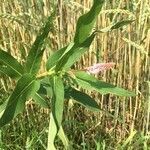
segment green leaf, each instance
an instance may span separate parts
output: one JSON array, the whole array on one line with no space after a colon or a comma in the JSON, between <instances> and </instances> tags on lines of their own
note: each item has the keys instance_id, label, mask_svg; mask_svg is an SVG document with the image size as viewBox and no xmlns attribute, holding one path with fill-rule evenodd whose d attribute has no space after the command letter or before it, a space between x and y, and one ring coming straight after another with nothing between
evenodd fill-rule
<instances>
[{"instance_id":1,"label":"green leaf","mask_svg":"<svg viewBox=\"0 0 150 150\"><path fill-rule=\"evenodd\" d=\"M43 78L40 82L40 88L38 92L41 96L42 95L49 96L51 98L53 95L52 89L52 85L51 84L53 83L51 83L49 78L47 77Z\"/></svg>"},{"instance_id":2,"label":"green leaf","mask_svg":"<svg viewBox=\"0 0 150 150\"><path fill-rule=\"evenodd\" d=\"M83 54L87 51L93 40L95 36L95 31L93 34L86 39L83 43L79 45L75 45L61 58L59 62L58 60L58 63L57 63L55 71L57 72L63 69L66 70L70 68L81 56Z\"/></svg>"},{"instance_id":3,"label":"green leaf","mask_svg":"<svg viewBox=\"0 0 150 150\"><path fill-rule=\"evenodd\" d=\"M73 148L69 145L69 141L66 135L65 134L63 129L62 126L61 126L59 130L58 135L62 142L66 150L69 150Z\"/></svg>"},{"instance_id":4,"label":"green leaf","mask_svg":"<svg viewBox=\"0 0 150 150\"><path fill-rule=\"evenodd\" d=\"M46 102L46 100L43 96L38 93L37 93L32 97L35 102L36 103L40 105L42 107L46 108L50 108L48 104L48 102Z\"/></svg>"},{"instance_id":5,"label":"green leaf","mask_svg":"<svg viewBox=\"0 0 150 150\"><path fill-rule=\"evenodd\" d=\"M37 81L41 83L39 83L40 85L40 87L33 97L32 97L36 104L40 105L42 107L46 108L50 108L50 104L48 99L48 95L50 97L52 97L52 88L50 84L49 78L47 77L44 78L40 80Z\"/></svg>"},{"instance_id":6,"label":"green leaf","mask_svg":"<svg viewBox=\"0 0 150 150\"><path fill-rule=\"evenodd\" d=\"M49 17L48 17L47 21L44 27L37 37L36 38L36 39L31 48L27 57L26 64L25 63L26 67L26 70L27 72L35 75L39 71L40 67L40 65L43 54L45 48L43 48L43 44L48 35L48 34L53 28L52 21L53 21L52 17L53 19L53 15Z\"/></svg>"},{"instance_id":7,"label":"green leaf","mask_svg":"<svg viewBox=\"0 0 150 150\"><path fill-rule=\"evenodd\" d=\"M114 94L120 96L135 96L135 93L128 91L122 88L120 88L110 84L103 81L101 81L97 79L93 76L88 74L85 72L81 71L77 71L75 74L76 77L75 80L79 86L83 87L85 89L92 91L94 90L102 94L107 94L109 93Z\"/></svg>"},{"instance_id":8,"label":"green leaf","mask_svg":"<svg viewBox=\"0 0 150 150\"><path fill-rule=\"evenodd\" d=\"M17 79L17 78L21 76L17 73L16 75L16 71L11 69L12 68L10 68L6 66L1 66L0 64L0 75L4 75L5 76L6 75L13 79Z\"/></svg>"},{"instance_id":9,"label":"green leaf","mask_svg":"<svg viewBox=\"0 0 150 150\"><path fill-rule=\"evenodd\" d=\"M12 56L8 53L4 51L1 49L0 50L0 71L1 73L9 76L9 77L16 78L20 77L23 73L24 72L23 69L22 65Z\"/></svg>"},{"instance_id":10,"label":"green leaf","mask_svg":"<svg viewBox=\"0 0 150 150\"><path fill-rule=\"evenodd\" d=\"M52 105L51 110L52 108L52 112L50 116L49 130L48 139L48 149L53 150L55 150L56 149L54 145L54 141L56 136L58 133L58 132L61 128L62 117L63 113L64 97L64 86L62 81L60 77L58 76L54 76L52 80L53 84L52 85L53 90Z\"/></svg>"},{"instance_id":11,"label":"green leaf","mask_svg":"<svg viewBox=\"0 0 150 150\"><path fill-rule=\"evenodd\" d=\"M64 47L62 48L54 53L54 54L49 57L47 61L46 66L47 71L54 67L58 61L65 51L67 47Z\"/></svg>"},{"instance_id":12,"label":"green leaf","mask_svg":"<svg viewBox=\"0 0 150 150\"><path fill-rule=\"evenodd\" d=\"M90 11L83 15L79 17L76 28L76 34L75 32L74 42L77 44L79 44L83 43L90 34L96 21L98 15L101 10L102 6L103 6L104 0L94 0L93 6L91 7Z\"/></svg>"},{"instance_id":13,"label":"green leaf","mask_svg":"<svg viewBox=\"0 0 150 150\"><path fill-rule=\"evenodd\" d=\"M8 102L3 114L2 115L0 119L0 127L1 127L10 122L18 113L22 112L25 104L25 102L28 98L33 96L38 89L39 88L39 84L35 79L34 77L28 74L23 75L20 79L19 79L15 88L13 92L10 97L9 96Z\"/></svg>"},{"instance_id":14,"label":"green leaf","mask_svg":"<svg viewBox=\"0 0 150 150\"><path fill-rule=\"evenodd\" d=\"M78 19L75 36L74 39L74 44L72 48L67 52L65 54L58 62L56 65L55 70L56 72L60 71L64 69L65 70L69 69L81 56L88 49L92 42L95 36L95 31L92 35L91 33L93 26L100 11L102 7L104 0L94 0L93 6L92 7L89 12L85 14Z\"/></svg>"},{"instance_id":15,"label":"green leaf","mask_svg":"<svg viewBox=\"0 0 150 150\"><path fill-rule=\"evenodd\" d=\"M7 105L8 101L8 99L4 101L0 106L0 117L1 117Z\"/></svg>"},{"instance_id":16,"label":"green leaf","mask_svg":"<svg viewBox=\"0 0 150 150\"><path fill-rule=\"evenodd\" d=\"M120 21L116 23L113 23L115 24L111 26L111 30L116 29L117 29L126 25L130 24L134 21L136 20L123 20L121 21Z\"/></svg>"},{"instance_id":17,"label":"green leaf","mask_svg":"<svg viewBox=\"0 0 150 150\"><path fill-rule=\"evenodd\" d=\"M53 83L52 87L53 91L52 104L52 113L58 129L58 131L61 125L63 112L64 98L64 86L62 80L59 76L54 76L53 79Z\"/></svg>"},{"instance_id":18,"label":"green leaf","mask_svg":"<svg viewBox=\"0 0 150 150\"><path fill-rule=\"evenodd\" d=\"M92 111L100 111L100 107L99 106L94 99L90 97L90 96L86 94L71 87L69 87L65 92L65 98L70 99L74 99L74 100L87 108Z\"/></svg>"},{"instance_id":19,"label":"green leaf","mask_svg":"<svg viewBox=\"0 0 150 150\"><path fill-rule=\"evenodd\" d=\"M52 55L48 58L46 65L47 71L54 67L59 60L61 58L62 58L63 55L71 49L74 43L70 43L68 46L64 47L57 51Z\"/></svg>"},{"instance_id":20,"label":"green leaf","mask_svg":"<svg viewBox=\"0 0 150 150\"><path fill-rule=\"evenodd\" d=\"M48 136L48 140L47 144L48 142L47 149L50 150L56 150L54 143L55 138L58 132L56 123L52 113L50 113L50 120L49 127Z\"/></svg>"}]
</instances>

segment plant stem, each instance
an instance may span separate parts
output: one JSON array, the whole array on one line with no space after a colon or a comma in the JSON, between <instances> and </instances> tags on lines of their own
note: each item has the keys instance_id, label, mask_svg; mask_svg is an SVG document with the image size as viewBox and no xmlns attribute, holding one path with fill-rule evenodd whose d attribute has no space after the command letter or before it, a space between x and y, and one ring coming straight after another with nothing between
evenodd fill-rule
<instances>
[{"instance_id":1,"label":"plant stem","mask_svg":"<svg viewBox=\"0 0 150 150\"><path fill-rule=\"evenodd\" d=\"M37 74L37 78L41 78L49 75L49 76L55 73L53 72L55 71L51 71L49 72L45 72L38 75Z\"/></svg>"}]
</instances>

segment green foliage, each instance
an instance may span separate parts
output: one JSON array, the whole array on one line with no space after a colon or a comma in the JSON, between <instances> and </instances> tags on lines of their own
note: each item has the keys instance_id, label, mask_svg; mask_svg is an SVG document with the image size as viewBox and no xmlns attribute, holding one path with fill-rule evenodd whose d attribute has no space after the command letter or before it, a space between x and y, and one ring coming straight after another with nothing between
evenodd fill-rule
<instances>
[{"instance_id":1,"label":"green foliage","mask_svg":"<svg viewBox=\"0 0 150 150\"><path fill-rule=\"evenodd\" d=\"M82 92L75 89L71 87L68 87L66 90L65 94L65 98L68 99L73 99L78 103L79 103L87 108L92 111L100 111L100 107L99 106L96 102L95 100L85 93Z\"/></svg>"},{"instance_id":2,"label":"green foliage","mask_svg":"<svg viewBox=\"0 0 150 150\"><path fill-rule=\"evenodd\" d=\"M81 44L74 44L72 48L60 59L56 65L55 71L57 72L62 70L66 70L70 68L81 56L83 54L84 54L85 51L87 51L93 40L95 36L95 34L94 32L91 36L87 37L85 41Z\"/></svg>"},{"instance_id":3,"label":"green foliage","mask_svg":"<svg viewBox=\"0 0 150 150\"><path fill-rule=\"evenodd\" d=\"M58 131L61 125L63 111L64 97L64 87L62 79L58 76L54 76L53 78L52 85L53 83L52 87L53 91L52 104L52 113L54 117L54 119L56 123L58 129Z\"/></svg>"},{"instance_id":4,"label":"green foliage","mask_svg":"<svg viewBox=\"0 0 150 150\"><path fill-rule=\"evenodd\" d=\"M1 117L0 120L0 128L8 123L18 114L23 111L25 104L26 100L31 98L37 103L41 106L46 108L50 108L51 111L50 116L49 130L48 137L48 149L54 150L55 148L54 142L57 135L58 135L67 149L68 145L68 141L65 135L62 127L62 123L64 104L64 98L68 99L72 98L74 100L87 108L92 111L99 111L100 109L96 101L88 95L76 89L71 87L72 83L68 78L70 79L70 74L67 72L70 68L89 48L91 44L94 39L96 32L92 32L93 27L96 21L98 15L101 10L104 0L94 0L93 6L91 7L90 11L85 14L78 19L74 41L67 46L61 49L48 58L46 66L47 72L42 75L37 75L39 70L45 48L43 44L49 33L53 28L53 14L48 18L44 28L42 28L31 48L27 57L24 68L22 66L16 59L6 52L0 49L0 72L7 75L12 78L16 78L19 79L14 90L6 102L3 103L0 108ZM106 94L111 93L120 96L135 96L135 94L123 89L99 80L85 72L79 71L74 71L71 77L75 84L77 83L79 86L90 91L94 90L102 94ZM111 29L115 29L127 24L131 23L131 21L123 21L112 26ZM48 103L44 97L44 96L48 96L48 100L51 100ZM69 88L65 88L64 84L65 85L70 87Z\"/></svg>"},{"instance_id":5,"label":"green foliage","mask_svg":"<svg viewBox=\"0 0 150 150\"><path fill-rule=\"evenodd\" d=\"M111 26L111 30L120 28L121 27L132 23L134 20L123 20L118 22L116 23L115 23Z\"/></svg>"},{"instance_id":6,"label":"green foliage","mask_svg":"<svg viewBox=\"0 0 150 150\"><path fill-rule=\"evenodd\" d=\"M39 84L35 79L34 77L28 74L23 75L20 79L19 79L17 84L16 87L11 95L8 100L8 102L3 114L2 115L0 119L0 127L1 127L8 123L19 113L23 111L24 107L25 101L31 97L38 89L39 88Z\"/></svg>"},{"instance_id":7,"label":"green foliage","mask_svg":"<svg viewBox=\"0 0 150 150\"><path fill-rule=\"evenodd\" d=\"M2 50L1 48L0 51L0 73L7 75L12 78L16 78L20 77L23 73L24 71L22 70L24 70L21 64L12 56L7 52Z\"/></svg>"},{"instance_id":8,"label":"green foliage","mask_svg":"<svg viewBox=\"0 0 150 150\"><path fill-rule=\"evenodd\" d=\"M58 61L62 56L65 52L67 48L68 47L63 47L63 48L57 51L52 55L48 58L46 65L47 70L49 70L55 66Z\"/></svg>"},{"instance_id":9,"label":"green foliage","mask_svg":"<svg viewBox=\"0 0 150 150\"><path fill-rule=\"evenodd\" d=\"M43 46L44 41L47 37L49 32L52 31L53 27L52 23L53 19L52 20L53 16L53 15L49 17L48 17L47 21L43 29L40 30L42 30L37 37L31 48L31 50L30 50L28 55L27 58L25 66L26 66L26 70L27 72L35 75L37 72L38 74L38 72L40 68L40 65L42 58L45 47L44 49Z\"/></svg>"},{"instance_id":10,"label":"green foliage","mask_svg":"<svg viewBox=\"0 0 150 150\"><path fill-rule=\"evenodd\" d=\"M89 12L88 12L80 17L79 18L77 23L75 36L74 39L75 44L80 44L84 42L90 34L93 28L94 24L96 21L98 15L101 10L102 6L103 6L104 0L94 0L93 6L92 7Z\"/></svg>"},{"instance_id":11,"label":"green foliage","mask_svg":"<svg viewBox=\"0 0 150 150\"><path fill-rule=\"evenodd\" d=\"M78 84L79 85L85 89L92 91L94 90L102 94L107 94L109 93L114 94L120 96L135 96L135 93L131 92L128 91L123 89L110 84L99 80L95 78L96 77L90 75L86 73L81 71L77 71L75 74L76 77L75 80Z\"/></svg>"},{"instance_id":12,"label":"green foliage","mask_svg":"<svg viewBox=\"0 0 150 150\"><path fill-rule=\"evenodd\" d=\"M39 93L34 93L36 94L32 97L34 101L42 107L45 108L49 108L49 106L47 102Z\"/></svg>"}]
</instances>

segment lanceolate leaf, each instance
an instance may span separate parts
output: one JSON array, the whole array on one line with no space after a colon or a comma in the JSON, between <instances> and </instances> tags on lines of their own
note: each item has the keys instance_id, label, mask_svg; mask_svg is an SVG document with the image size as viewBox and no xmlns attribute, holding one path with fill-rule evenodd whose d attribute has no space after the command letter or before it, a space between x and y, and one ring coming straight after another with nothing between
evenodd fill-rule
<instances>
[{"instance_id":1,"label":"lanceolate leaf","mask_svg":"<svg viewBox=\"0 0 150 150\"><path fill-rule=\"evenodd\" d=\"M15 78L20 77L23 73L23 68L21 64L12 56L8 53L0 49L0 72L9 76L13 78Z\"/></svg>"},{"instance_id":2,"label":"lanceolate leaf","mask_svg":"<svg viewBox=\"0 0 150 150\"><path fill-rule=\"evenodd\" d=\"M39 88L39 84L35 79L35 78L28 74L23 75L20 79L19 79L17 84L16 87L11 95L8 100L8 102L3 114L2 113L2 117L0 119L0 127L1 127L10 122L16 115L22 111L23 111L24 106L25 102L29 97L33 96L38 89Z\"/></svg>"},{"instance_id":3,"label":"lanceolate leaf","mask_svg":"<svg viewBox=\"0 0 150 150\"><path fill-rule=\"evenodd\" d=\"M59 76L54 76L53 79L53 87L52 85L53 90L52 105L52 113L58 129L58 131L61 125L62 117L63 113L64 97L64 86L62 80Z\"/></svg>"},{"instance_id":4,"label":"lanceolate leaf","mask_svg":"<svg viewBox=\"0 0 150 150\"><path fill-rule=\"evenodd\" d=\"M87 51L93 40L95 36L95 32L90 36L81 44L77 45L75 44L58 62L55 69L56 71L57 72L63 69L64 70L66 70L70 68L81 56L83 54Z\"/></svg>"},{"instance_id":5,"label":"lanceolate leaf","mask_svg":"<svg viewBox=\"0 0 150 150\"><path fill-rule=\"evenodd\" d=\"M58 132L58 128L57 127L56 122L52 113L50 113L50 118L49 129L48 133L49 131L48 136L48 140L47 145L48 143L47 148L49 150L56 150L54 143L55 139L56 136Z\"/></svg>"},{"instance_id":6,"label":"lanceolate leaf","mask_svg":"<svg viewBox=\"0 0 150 150\"><path fill-rule=\"evenodd\" d=\"M93 6L92 7L89 12L85 14L78 19L75 36L74 39L74 46L60 59L56 65L55 71L57 72L63 69L66 70L72 66L81 56L87 50L91 44L95 36L95 31L92 35L91 33L93 26L100 11L102 7L104 0L94 0Z\"/></svg>"},{"instance_id":7,"label":"lanceolate leaf","mask_svg":"<svg viewBox=\"0 0 150 150\"><path fill-rule=\"evenodd\" d=\"M57 63L64 55L66 53L71 49L74 44L75 43L70 43L68 46L64 47L57 51L49 57L47 62L46 65L47 71L54 67Z\"/></svg>"},{"instance_id":8,"label":"lanceolate leaf","mask_svg":"<svg viewBox=\"0 0 150 150\"><path fill-rule=\"evenodd\" d=\"M77 23L75 37L74 36L74 41L76 44L80 44L83 43L90 34L93 28L93 26L96 20L99 13L100 12L104 2L104 0L94 0L94 2L92 8L91 7L90 11L83 15L79 18Z\"/></svg>"},{"instance_id":9,"label":"lanceolate leaf","mask_svg":"<svg viewBox=\"0 0 150 150\"><path fill-rule=\"evenodd\" d=\"M41 60L43 55L44 50L43 45L45 39L47 38L48 34L52 29L53 28L52 23L53 19L52 21L53 16L49 16L51 17L48 17L47 21L44 28L43 28L41 32L37 37L35 41L32 46L27 58L27 60L25 66L26 64L26 70L28 73L35 74L37 73L40 67Z\"/></svg>"},{"instance_id":10,"label":"lanceolate leaf","mask_svg":"<svg viewBox=\"0 0 150 150\"><path fill-rule=\"evenodd\" d=\"M53 92L52 103L52 107L51 105L52 112L50 116L49 132L48 143L48 149L56 150L55 149L54 142L55 138L58 133L59 129L60 131L61 125L63 112L64 98L64 86L62 81L60 77L58 76L54 76L52 80L51 78L50 80L52 83Z\"/></svg>"},{"instance_id":11,"label":"lanceolate leaf","mask_svg":"<svg viewBox=\"0 0 150 150\"><path fill-rule=\"evenodd\" d=\"M18 72L17 74L15 70L13 70L10 68L6 66L1 66L0 64L0 74L2 75L6 75L13 79L17 79L17 78L21 76L18 74Z\"/></svg>"},{"instance_id":12,"label":"lanceolate leaf","mask_svg":"<svg viewBox=\"0 0 150 150\"><path fill-rule=\"evenodd\" d=\"M75 89L71 87L69 87L65 92L65 98L70 99L74 99L74 100L87 108L92 111L100 111L100 107L98 105L95 100L85 93L82 92Z\"/></svg>"},{"instance_id":13,"label":"lanceolate leaf","mask_svg":"<svg viewBox=\"0 0 150 150\"><path fill-rule=\"evenodd\" d=\"M56 64L65 51L67 47L63 47L63 48L57 51L49 57L47 61L46 66L47 71L56 65Z\"/></svg>"},{"instance_id":14,"label":"lanceolate leaf","mask_svg":"<svg viewBox=\"0 0 150 150\"><path fill-rule=\"evenodd\" d=\"M63 129L62 126L61 126L59 130L58 135L62 142L66 150L71 150L72 148L70 143L69 145L69 141L66 135L65 134Z\"/></svg>"},{"instance_id":15,"label":"lanceolate leaf","mask_svg":"<svg viewBox=\"0 0 150 150\"><path fill-rule=\"evenodd\" d=\"M105 82L99 80L95 78L95 77L88 74L82 71L77 71L75 74L76 77L75 80L77 83L79 85L85 89L90 90L90 91L94 90L102 94L107 94L109 93L114 94L120 96L135 96L135 93L131 92L115 86Z\"/></svg>"},{"instance_id":16,"label":"lanceolate leaf","mask_svg":"<svg viewBox=\"0 0 150 150\"><path fill-rule=\"evenodd\" d=\"M116 22L102 29L97 31L98 32L107 33L105 32L110 32L112 30L120 28L126 25L130 24L134 21L136 20L121 20L123 21Z\"/></svg>"},{"instance_id":17,"label":"lanceolate leaf","mask_svg":"<svg viewBox=\"0 0 150 150\"><path fill-rule=\"evenodd\" d=\"M117 29L124 26L129 24L133 22L135 20L124 20L120 21L116 23L113 25L112 24L111 30L116 29Z\"/></svg>"}]
</instances>

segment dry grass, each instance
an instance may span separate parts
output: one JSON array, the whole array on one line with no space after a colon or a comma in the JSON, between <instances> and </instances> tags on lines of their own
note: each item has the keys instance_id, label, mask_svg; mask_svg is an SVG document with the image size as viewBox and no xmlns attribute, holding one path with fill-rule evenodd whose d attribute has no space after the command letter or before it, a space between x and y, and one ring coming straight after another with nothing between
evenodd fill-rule
<instances>
[{"instance_id":1,"label":"dry grass","mask_svg":"<svg viewBox=\"0 0 150 150\"><path fill-rule=\"evenodd\" d=\"M121 19L136 19L132 24L110 32L98 34L89 52L82 57L81 61L76 64L76 68L82 68L97 62L115 62L116 66L115 69L109 72L105 72L99 76L100 79L136 92L137 96L133 98L121 98L111 95L107 96L103 96L95 94L93 95L97 100L101 108L113 114L114 118L104 113L94 114L77 105L76 105L68 110L70 112L65 112L67 117L64 122L64 126L69 137L73 143L75 149L88 149L95 149L99 146L103 149L119 149L123 148L132 149L148 149L148 145L150 146L150 125L150 107L148 94L149 94L150 85L146 82L150 80L150 8L150 0L134 0L130 1L120 0L117 1L114 0L106 2L96 24L96 29L101 29L109 26L111 22L115 22ZM46 18L51 12L53 4L51 1L45 0L38 0L40 1L30 0L26 1L20 0L13 1L9 0L0 0L0 47L1 47L7 50L21 62L24 63L27 52L34 40L37 32L42 25ZM74 35L77 18L83 13L87 11L91 5L91 0L72 0L68 1L58 0L57 16L55 22L55 31L49 35L49 39L47 41L47 49L43 58L41 72L46 69L44 68L48 56L71 41ZM9 78L4 77L0 79L1 84L0 91L4 93L13 88L13 83ZM39 110L33 111L35 107L31 107L31 110L35 117L33 120L27 119L32 125L31 126L36 126L37 124L33 125L33 123L36 117L39 122L39 126L41 126L40 122L43 123L38 117L44 113L39 114ZM4 146L9 134L4 135L2 130L2 142ZM17 128L13 130L9 129L11 133L18 132ZM19 116L22 118L19 122L27 120L23 116ZM28 137L28 136L32 139L28 134L22 134ZM27 138L25 141L20 143L27 143ZM117 120L121 117L121 122ZM17 125L12 123L11 125L15 126Z\"/></svg>"}]
</instances>

